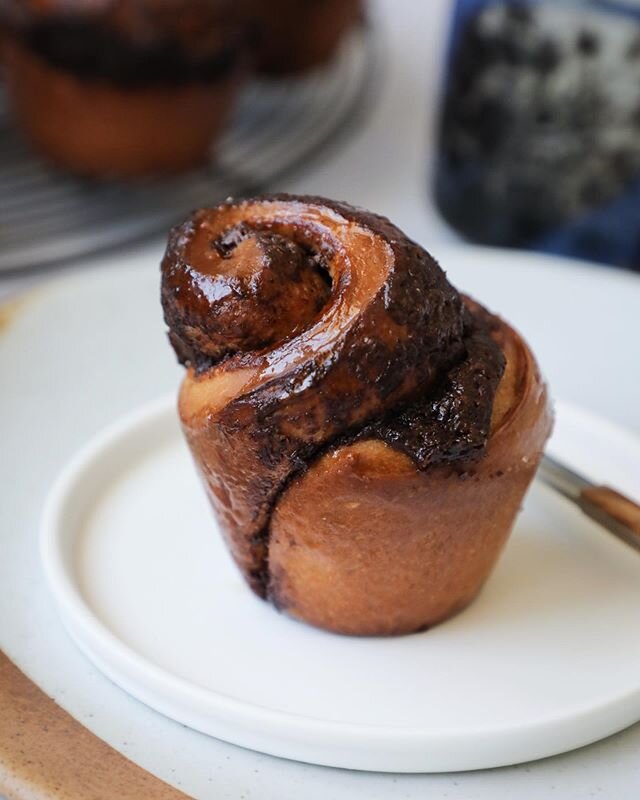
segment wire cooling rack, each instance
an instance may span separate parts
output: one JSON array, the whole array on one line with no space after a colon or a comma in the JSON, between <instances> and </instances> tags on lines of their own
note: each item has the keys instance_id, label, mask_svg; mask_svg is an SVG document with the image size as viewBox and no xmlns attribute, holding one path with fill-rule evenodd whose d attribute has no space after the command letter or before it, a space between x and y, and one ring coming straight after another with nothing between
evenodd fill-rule
<instances>
[{"instance_id":1,"label":"wire cooling rack","mask_svg":"<svg viewBox=\"0 0 640 800\"><path fill-rule=\"evenodd\" d=\"M207 166L178 178L131 183L97 183L78 179L53 168L36 157L13 127L0 96L0 275L75 258L128 242L163 229L183 217L191 208L211 204L231 194L239 195L267 190L272 182L302 166L351 128L374 95L380 63L380 49L371 30L362 29L348 38L331 64L312 75L288 81L255 81L245 90L232 123L217 148L216 158Z\"/></svg>"}]
</instances>

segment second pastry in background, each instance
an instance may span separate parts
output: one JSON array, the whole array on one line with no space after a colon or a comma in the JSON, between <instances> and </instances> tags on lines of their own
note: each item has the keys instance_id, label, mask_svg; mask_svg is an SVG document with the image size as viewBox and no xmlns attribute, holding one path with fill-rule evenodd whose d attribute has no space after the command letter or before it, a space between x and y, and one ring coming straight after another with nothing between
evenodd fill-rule
<instances>
[{"instance_id":1,"label":"second pastry in background","mask_svg":"<svg viewBox=\"0 0 640 800\"><path fill-rule=\"evenodd\" d=\"M102 0L92 3L58 0L45 4L34 0L11 0L2 6L3 25L6 31L5 54L7 91L14 118L34 147L54 162L78 174L104 178L162 174L182 171L206 160L230 114L248 61L246 24L235 18L229 0Z\"/></svg>"},{"instance_id":2,"label":"second pastry in background","mask_svg":"<svg viewBox=\"0 0 640 800\"><path fill-rule=\"evenodd\" d=\"M262 74L275 76L302 73L321 66L330 60L337 50L345 37L358 23L364 21L364 0L271 0L247 0L248 14L254 25L255 45L255 68Z\"/></svg>"}]
</instances>

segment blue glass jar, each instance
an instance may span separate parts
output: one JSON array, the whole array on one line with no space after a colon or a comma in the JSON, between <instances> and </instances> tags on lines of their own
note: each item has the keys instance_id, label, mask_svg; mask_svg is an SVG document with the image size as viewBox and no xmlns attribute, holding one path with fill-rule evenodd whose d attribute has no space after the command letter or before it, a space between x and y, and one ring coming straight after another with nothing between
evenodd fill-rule
<instances>
[{"instance_id":1,"label":"blue glass jar","mask_svg":"<svg viewBox=\"0 0 640 800\"><path fill-rule=\"evenodd\" d=\"M455 9L446 66L435 176L435 194L438 207L448 222L468 239L482 243L527 248L579 257L640 270L640 1L631 0L458 0Z\"/></svg>"}]
</instances>

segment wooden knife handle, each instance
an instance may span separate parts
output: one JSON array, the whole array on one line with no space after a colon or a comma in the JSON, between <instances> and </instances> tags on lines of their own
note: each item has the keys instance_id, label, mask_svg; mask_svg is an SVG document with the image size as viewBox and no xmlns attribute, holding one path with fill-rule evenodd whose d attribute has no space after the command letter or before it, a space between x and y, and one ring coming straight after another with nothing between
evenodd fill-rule
<instances>
[{"instance_id":1,"label":"wooden knife handle","mask_svg":"<svg viewBox=\"0 0 640 800\"><path fill-rule=\"evenodd\" d=\"M0 651L0 794L12 800L122 800L189 800L189 796L171 787L132 762L94 735L47 696L31 681Z\"/></svg>"},{"instance_id":2,"label":"wooden knife handle","mask_svg":"<svg viewBox=\"0 0 640 800\"><path fill-rule=\"evenodd\" d=\"M640 505L612 488L605 486L594 486L583 490L581 494L581 506L586 513L607 527L634 547L640 548Z\"/></svg>"}]
</instances>

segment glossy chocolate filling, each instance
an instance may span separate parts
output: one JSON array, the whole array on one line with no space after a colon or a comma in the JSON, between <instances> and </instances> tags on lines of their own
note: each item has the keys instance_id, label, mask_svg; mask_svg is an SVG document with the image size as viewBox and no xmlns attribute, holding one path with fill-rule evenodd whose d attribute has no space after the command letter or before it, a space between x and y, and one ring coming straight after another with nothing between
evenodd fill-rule
<instances>
[{"instance_id":1,"label":"glossy chocolate filling","mask_svg":"<svg viewBox=\"0 0 640 800\"><path fill-rule=\"evenodd\" d=\"M254 590L265 592L269 524L274 505L291 480L329 449L361 439L380 439L409 456L420 471L443 462L456 465L462 473L483 454L489 435L494 396L505 366L503 353L491 337L491 317L470 301L464 301L434 259L386 219L352 207L319 198L275 196L233 203L202 211L172 233L162 267L162 301L170 338L180 361L190 368L191 386L210 388L214 404L187 410L187 416L204 419L192 444L197 450L210 434L212 459L218 464L218 441L233 449L223 455L230 477L215 504L225 523L251 541ZM243 371L249 376L240 390L218 407L216 387Z\"/></svg>"},{"instance_id":2,"label":"glossy chocolate filling","mask_svg":"<svg viewBox=\"0 0 640 800\"><path fill-rule=\"evenodd\" d=\"M462 360L451 368L433 393L419 397L407 407L367 426L358 437L365 439L379 439L404 452L423 470L432 465L457 462L466 465L481 457L489 437L494 397L505 366L504 355L489 334L495 318L476 308L474 313L467 311L465 324L465 354Z\"/></svg>"},{"instance_id":3,"label":"glossy chocolate filling","mask_svg":"<svg viewBox=\"0 0 640 800\"><path fill-rule=\"evenodd\" d=\"M200 253L198 269L168 267L165 284L172 289L164 292L165 311L170 321L170 339L181 363L193 366L200 374L227 357L238 353L259 350L282 341L304 330L327 302L331 289L327 270L320 255L275 232L255 229L241 222L207 244L210 253Z\"/></svg>"}]
</instances>

